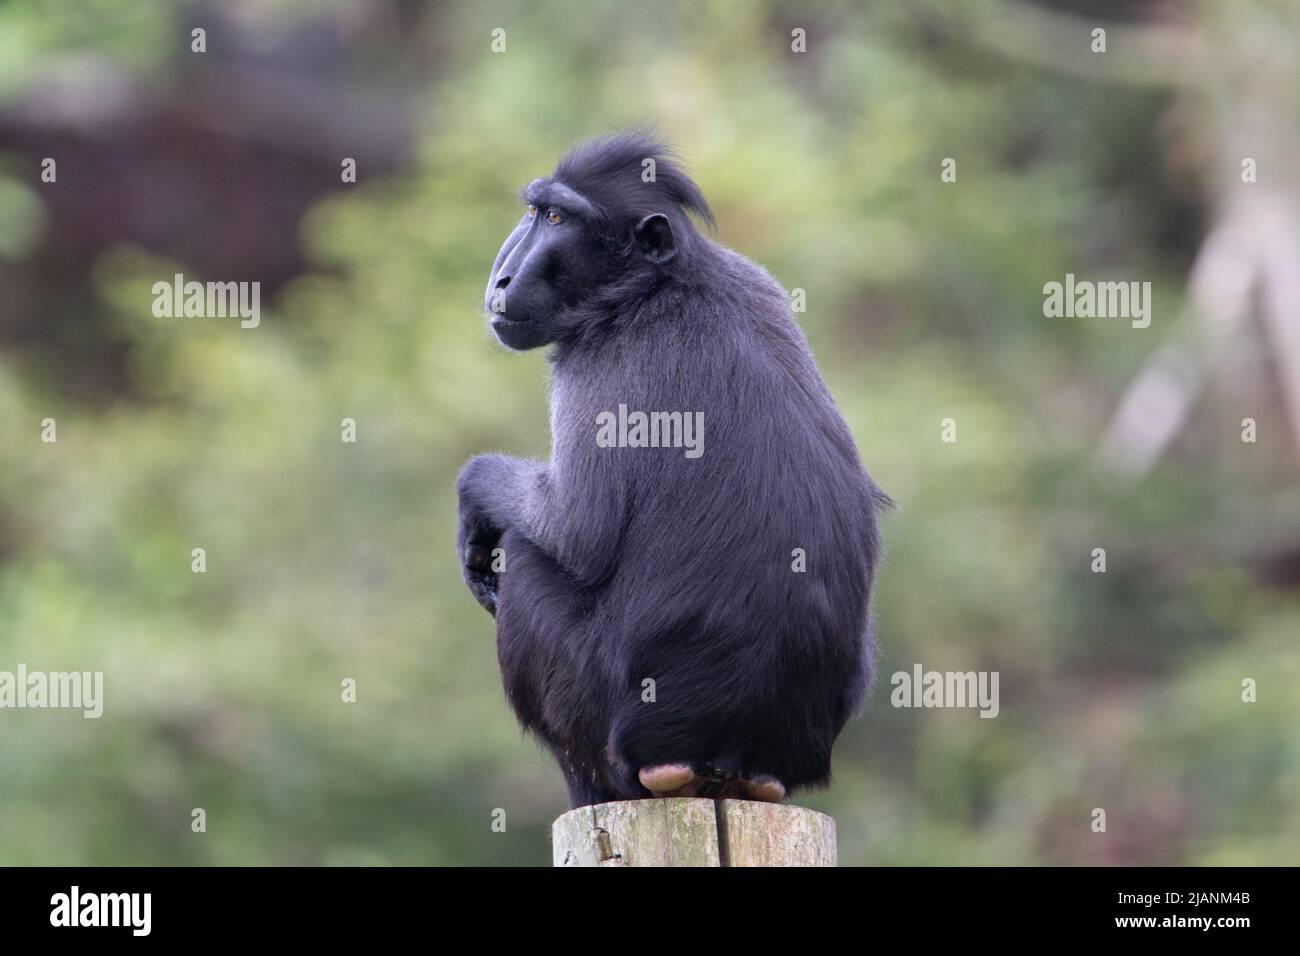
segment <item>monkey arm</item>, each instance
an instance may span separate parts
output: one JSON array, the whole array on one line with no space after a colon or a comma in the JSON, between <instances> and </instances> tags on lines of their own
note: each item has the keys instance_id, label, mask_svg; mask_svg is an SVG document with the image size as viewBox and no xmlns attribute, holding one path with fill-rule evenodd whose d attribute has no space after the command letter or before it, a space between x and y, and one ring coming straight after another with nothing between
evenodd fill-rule
<instances>
[{"instance_id":1,"label":"monkey arm","mask_svg":"<svg viewBox=\"0 0 1300 956\"><path fill-rule=\"evenodd\" d=\"M600 502L587 500L602 483L584 483L585 497L580 499L572 487L556 480L547 463L494 454L473 457L462 470L458 484L461 521L459 549L466 568L490 557L490 553L507 529L518 531L576 578L588 585L600 584L612 571L620 547L623 509L612 489L604 493Z\"/></svg>"},{"instance_id":2,"label":"monkey arm","mask_svg":"<svg viewBox=\"0 0 1300 956\"><path fill-rule=\"evenodd\" d=\"M538 510L539 500L544 494L546 465L537 461L513 458L497 454L484 454L470 459L462 470L458 483L462 530L465 544L493 545L507 529L516 528L531 537L529 514Z\"/></svg>"}]
</instances>

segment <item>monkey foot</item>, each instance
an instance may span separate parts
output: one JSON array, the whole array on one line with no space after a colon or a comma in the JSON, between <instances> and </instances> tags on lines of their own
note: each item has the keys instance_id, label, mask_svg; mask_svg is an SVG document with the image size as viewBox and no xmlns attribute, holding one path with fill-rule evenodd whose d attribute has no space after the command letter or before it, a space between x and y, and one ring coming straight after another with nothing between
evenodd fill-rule
<instances>
[{"instance_id":1,"label":"monkey foot","mask_svg":"<svg viewBox=\"0 0 1300 956\"><path fill-rule=\"evenodd\" d=\"M709 797L717 799L741 799L754 801L778 803L785 797L786 790L783 784L772 775L758 775L754 777L720 781L697 773L687 764L664 764L640 769L638 774L641 784L656 797Z\"/></svg>"},{"instance_id":2,"label":"monkey foot","mask_svg":"<svg viewBox=\"0 0 1300 956\"><path fill-rule=\"evenodd\" d=\"M686 764L664 764L652 767L642 768L638 775L642 786L657 796L679 796L694 795L694 791L688 794L678 792L689 786L694 786L697 774Z\"/></svg>"},{"instance_id":3,"label":"monkey foot","mask_svg":"<svg viewBox=\"0 0 1300 956\"><path fill-rule=\"evenodd\" d=\"M778 803L786 796L786 788L778 779L770 775L760 775L755 777L738 781L741 790L747 799L755 801Z\"/></svg>"}]
</instances>

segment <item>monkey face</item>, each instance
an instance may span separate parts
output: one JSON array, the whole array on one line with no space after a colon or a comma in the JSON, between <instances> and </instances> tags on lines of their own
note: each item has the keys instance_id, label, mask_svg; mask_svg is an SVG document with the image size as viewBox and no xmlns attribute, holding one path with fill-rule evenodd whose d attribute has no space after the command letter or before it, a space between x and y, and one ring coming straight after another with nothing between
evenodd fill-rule
<instances>
[{"instance_id":1,"label":"monkey face","mask_svg":"<svg viewBox=\"0 0 1300 956\"><path fill-rule=\"evenodd\" d=\"M654 213L630 220L604 208L558 180L536 180L524 192L526 211L499 251L488 280L484 305L497 338L510 349L524 350L553 343L579 332L586 323L598 318L588 306L597 301L602 290L634 269L652 269L666 266L677 254L672 227L666 215Z\"/></svg>"},{"instance_id":2,"label":"monkey face","mask_svg":"<svg viewBox=\"0 0 1300 956\"><path fill-rule=\"evenodd\" d=\"M541 346L564 337L573 322L572 310L603 283L608 251L593 227L594 209L586 199L560 183L539 181L525 189L526 212L499 251L487 284L485 303L492 329L500 341L511 349L523 350Z\"/></svg>"}]
</instances>

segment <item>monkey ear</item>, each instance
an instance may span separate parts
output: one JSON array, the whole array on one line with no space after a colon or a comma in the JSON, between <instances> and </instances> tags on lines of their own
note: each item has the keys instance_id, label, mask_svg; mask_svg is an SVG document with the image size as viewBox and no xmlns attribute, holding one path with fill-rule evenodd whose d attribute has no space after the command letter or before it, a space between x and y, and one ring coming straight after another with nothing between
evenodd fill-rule
<instances>
[{"instance_id":1,"label":"monkey ear","mask_svg":"<svg viewBox=\"0 0 1300 956\"><path fill-rule=\"evenodd\" d=\"M651 262L660 265L666 264L675 257L677 250L670 222L664 214L655 213L646 216L634 227L634 238L639 249L644 257Z\"/></svg>"}]
</instances>

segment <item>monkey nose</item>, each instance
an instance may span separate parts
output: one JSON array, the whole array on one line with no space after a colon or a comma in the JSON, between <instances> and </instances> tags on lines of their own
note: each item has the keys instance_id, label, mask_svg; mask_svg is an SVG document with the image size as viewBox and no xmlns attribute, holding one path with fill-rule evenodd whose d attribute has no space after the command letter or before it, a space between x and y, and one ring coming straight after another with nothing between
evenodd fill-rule
<instances>
[{"instance_id":1,"label":"monkey nose","mask_svg":"<svg viewBox=\"0 0 1300 956\"><path fill-rule=\"evenodd\" d=\"M512 277L507 274L498 276L495 280L489 279L489 288L485 298L485 311L495 314L505 313L505 289L510 283Z\"/></svg>"}]
</instances>

